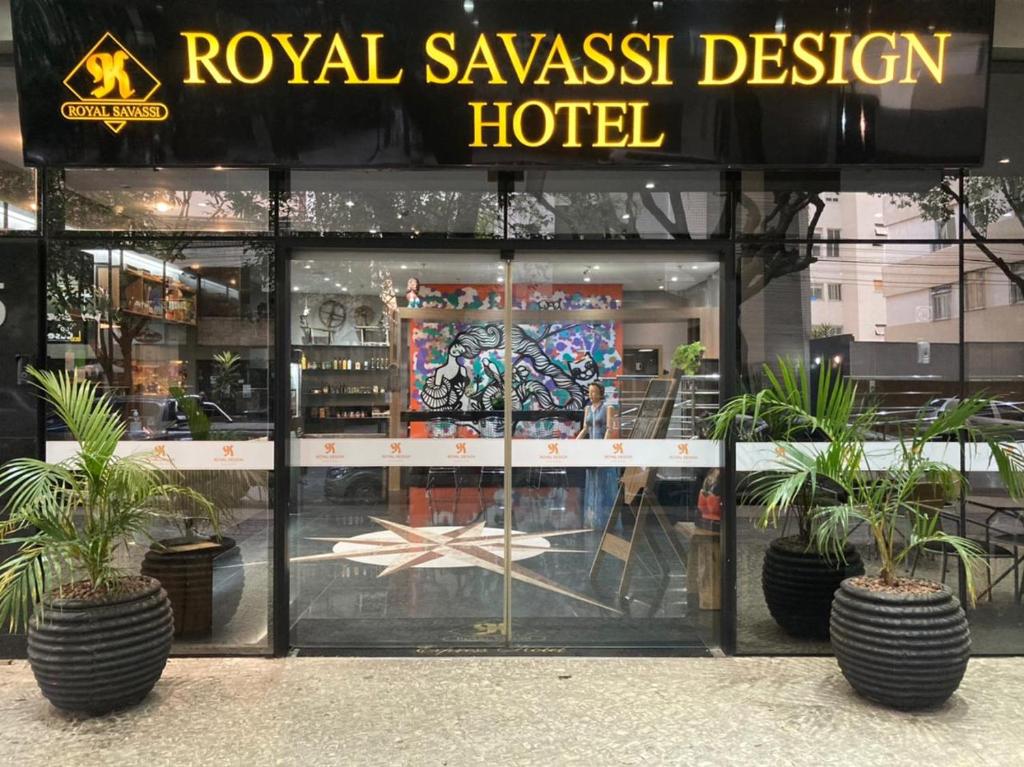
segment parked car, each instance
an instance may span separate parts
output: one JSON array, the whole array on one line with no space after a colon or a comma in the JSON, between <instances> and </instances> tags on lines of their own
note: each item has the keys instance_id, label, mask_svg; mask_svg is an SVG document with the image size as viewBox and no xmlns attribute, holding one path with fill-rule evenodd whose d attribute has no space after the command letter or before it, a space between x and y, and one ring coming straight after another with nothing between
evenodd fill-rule
<instances>
[{"instance_id":1,"label":"parked car","mask_svg":"<svg viewBox=\"0 0 1024 767\"><path fill-rule=\"evenodd\" d=\"M1024 407L1019 403L993 400L985 408L970 420L971 423L990 432L995 432L998 436L1009 439L1024 439ZM917 419L924 421L933 420L957 404L957 397L931 399L917 414Z\"/></svg>"},{"instance_id":2,"label":"parked car","mask_svg":"<svg viewBox=\"0 0 1024 767\"><path fill-rule=\"evenodd\" d=\"M384 502L386 487L386 469L379 467L337 467L328 469L324 485L325 496L331 500L356 505L366 505Z\"/></svg>"}]
</instances>

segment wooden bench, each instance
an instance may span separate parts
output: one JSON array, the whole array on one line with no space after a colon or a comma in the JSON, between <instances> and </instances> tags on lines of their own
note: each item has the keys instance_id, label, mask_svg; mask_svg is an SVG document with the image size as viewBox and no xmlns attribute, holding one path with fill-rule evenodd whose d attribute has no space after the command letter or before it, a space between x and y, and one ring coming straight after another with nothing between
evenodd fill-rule
<instances>
[{"instance_id":1,"label":"wooden bench","mask_svg":"<svg viewBox=\"0 0 1024 767\"><path fill-rule=\"evenodd\" d=\"M688 543L689 551L687 574L687 589L689 594L697 593L699 608L703 610L719 610L721 606L721 559L720 532L698 527L694 522L677 522L674 527L682 539Z\"/></svg>"}]
</instances>

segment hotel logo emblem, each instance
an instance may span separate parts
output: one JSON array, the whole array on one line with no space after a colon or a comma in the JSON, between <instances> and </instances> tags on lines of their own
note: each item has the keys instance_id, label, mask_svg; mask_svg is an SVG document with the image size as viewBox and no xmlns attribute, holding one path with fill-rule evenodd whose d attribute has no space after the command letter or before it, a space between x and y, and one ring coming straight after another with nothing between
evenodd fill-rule
<instances>
[{"instance_id":1,"label":"hotel logo emblem","mask_svg":"<svg viewBox=\"0 0 1024 767\"><path fill-rule=\"evenodd\" d=\"M162 83L123 45L108 31L79 62L64 80L64 84L78 100L61 103L61 115L68 120L101 122L118 135L128 122L159 122L167 119L169 111L165 104L150 100Z\"/></svg>"}]
</instances>

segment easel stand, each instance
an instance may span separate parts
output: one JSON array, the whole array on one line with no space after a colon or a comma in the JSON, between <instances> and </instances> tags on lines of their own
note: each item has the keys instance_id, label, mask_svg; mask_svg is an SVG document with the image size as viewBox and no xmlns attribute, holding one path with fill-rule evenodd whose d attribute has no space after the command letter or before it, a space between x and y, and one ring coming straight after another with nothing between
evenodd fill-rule
<instances>
[{"instance_id":1,"label":"easel stand","mask_svg":"<svg viewBox=\"0 0 1024 767\"><path fill-rule=\"evenodd\" d=\"M596 581L606 556L619 560L623 565L618 591L618 598L621 603L627 594L640 538L647 536L646 525L648 515L653 513L684 569L687 565L687 556L664 510L657 501L657 496L653 486L657 469L633 467L624 470L614 504L608 518L590 572L591 583L596 588ZM679 378L675 376L670 378L654 378L649 384L629 439L665 439L679 385ZM629 540L613 533L627 507L636 520ZM656 555L655 559L663 578L667 578L668 571ZM656 545L647 537L648 545L657 553Z\"/></svg>"},{"instance_id":2,"label":"easel stand","mask_svg":"<svg viewBox=\"0 0 1024 767\"><path fill-rule=\"evenodd\" d=\"M620 603L625 597L628 591L640 539L645 537L653 551L657 552L657 547L651 542L646 529L648 515L654 515L684 569L688 566L685 550L678 540L666 513L656 499L655 493L649 489L649 481L627 501L624 497L627 493L627 475L621 480L616 499L604 529L590 573L591 582L595 585L605 557L609 556L623 563L617 594ZM612 532L622 518L627 507L634 517L634 526L628 540ZM664 578L668 575L668 569L655 556L655 561ZM626 470L637 471L653 475L653 469Z\"/></svg>"}]
</instances>

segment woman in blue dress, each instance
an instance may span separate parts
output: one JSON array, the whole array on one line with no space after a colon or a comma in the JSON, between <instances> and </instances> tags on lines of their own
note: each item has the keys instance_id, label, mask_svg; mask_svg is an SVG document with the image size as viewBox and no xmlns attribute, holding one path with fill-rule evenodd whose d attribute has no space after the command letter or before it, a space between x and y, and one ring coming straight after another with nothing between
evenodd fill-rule
<instances>
[{"instance_id":1,"label":"woman in blue dress","mask_svg":"<svg viewBox=\"0 0 1024 767\"><path fill-rule=\"evenodd\" d=\"M618 471L614 468L589 468L586 472L583 523L595 529L603 530L607 522L618 491ZM619 424L617 410L607 403L603 386L599 383L591 383L588 388L590 403L585 409L583 426L576 439L617 439L619 435Z\"/></svg>"}]
</instances>

